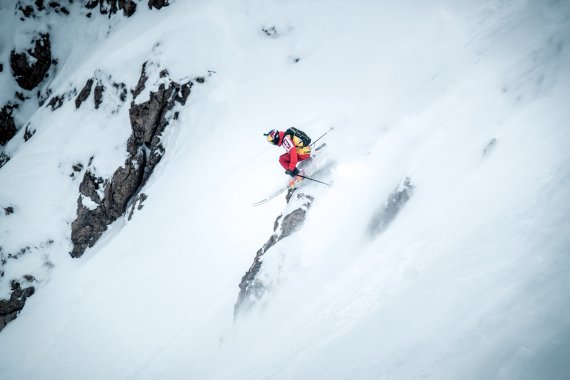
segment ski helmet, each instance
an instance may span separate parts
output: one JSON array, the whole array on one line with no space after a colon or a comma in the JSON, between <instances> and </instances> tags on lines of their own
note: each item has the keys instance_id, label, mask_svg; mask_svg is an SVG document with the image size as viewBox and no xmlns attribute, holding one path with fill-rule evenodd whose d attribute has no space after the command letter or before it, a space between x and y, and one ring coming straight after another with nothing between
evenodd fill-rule
<instances>
[{"instance_id":1,"label":"ski helmet","mask_svg":"<svg viewBox=\"0 0 570 380\"><path fill-rule=\"evenodd\" d=\"M267 134L263 134L267 137L268 142L269 142L275 145L278 145L279 141L279 132L275 129L270 130Z\"/></svg>"}]
</instances>

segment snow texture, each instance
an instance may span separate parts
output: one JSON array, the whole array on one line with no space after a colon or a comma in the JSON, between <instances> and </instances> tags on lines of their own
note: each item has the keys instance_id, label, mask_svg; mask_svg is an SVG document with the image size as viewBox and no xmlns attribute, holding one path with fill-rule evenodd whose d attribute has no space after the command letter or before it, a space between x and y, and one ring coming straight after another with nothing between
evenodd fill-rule
<instances>
[{"instance_id":1,"label":"snow texture","mask_svg":"<svg viewBox=\"0 0 570 380\"><path fill-rule=\"evenodd\" d=\"M14 102L15 135L0 150L0 298L15 305L29 295L21 312L0 333L0 378L8 379L570 379L570 141L568 95L570 91L570 6L569 1L485 1L261 0L173 1L162 9L139 0L131 18L122 13L88 16L83 2L66 3L70 15L47 9L25 19L13 0L0 2L0 107ZM108 181L125 162L131 129L129 105L148 102L155 87L138 88L142 64L149 61L149 84L159 83L163 69L174 83L194 83L188 101L167 115L171 122L160 138L162 158L123 216L118 218L80 258L71 258L71 223L76 219L80 184L86 173ZM301 228L272 246L264 255L258 278L269 289L250 311L234 321L234 307L242 278L262 244L272 235L275 218L288 210L284 195L260 207L250 206L288 181L277 160L282 151L266 143L264 131L297 126L315 139L334 125L335 129L323 139L335 164L321 179L335 183L330 187L311 182L303 191L314 198ZM20 89L9 68L10 51L30 48L30 36L49 31L52 56L59 61L33 92ZM384 212L408 178L414 191L387 224ZM97 108L95 87L104 85ZM89 93L76 100L90 78ZM88 209L96 206L84 197L81 201Z\"/></svg>"}]
</instances>

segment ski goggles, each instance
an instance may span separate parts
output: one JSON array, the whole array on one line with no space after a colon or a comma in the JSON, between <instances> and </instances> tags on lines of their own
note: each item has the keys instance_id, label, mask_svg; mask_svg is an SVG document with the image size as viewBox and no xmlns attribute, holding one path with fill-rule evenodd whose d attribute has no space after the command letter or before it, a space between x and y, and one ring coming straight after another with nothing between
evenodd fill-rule
<instances>
[{"instance_id":1,"label":"ski goggles","mask_svg":"<svg viewBox=\"0 0 570 380\"><path fill-rule=\"evenodd\" d=\"M278 131L274 130L273 130L268 133L263 135L267 137L267 141L274 144L278 141L279 137Z\"/></svg>"}]
</instances>

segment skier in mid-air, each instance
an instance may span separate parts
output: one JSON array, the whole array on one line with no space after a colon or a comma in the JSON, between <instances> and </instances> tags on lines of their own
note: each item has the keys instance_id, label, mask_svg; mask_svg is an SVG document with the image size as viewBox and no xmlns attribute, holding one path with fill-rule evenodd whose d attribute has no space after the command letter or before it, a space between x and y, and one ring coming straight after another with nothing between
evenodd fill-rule
<instances>
[{"instance_id":1,"label":"skier in mid-air","mask_svg":"<svg viewBox=\"0 0 570 380\"><path fill-rule=\"evenodd\" d=\"M286 152L278 158L282 167L287 171L284 172L292 177L288 186L292 186L303 179L301 171L297 167L298 162L300 162L309 159L311 155L311 148L310 144L311 140L304 132L295 128L290 128L285 131L280 131L273 129L266 134L264 134L269 142L277 146L282 146Z\"/></svg>"}]
</instances>

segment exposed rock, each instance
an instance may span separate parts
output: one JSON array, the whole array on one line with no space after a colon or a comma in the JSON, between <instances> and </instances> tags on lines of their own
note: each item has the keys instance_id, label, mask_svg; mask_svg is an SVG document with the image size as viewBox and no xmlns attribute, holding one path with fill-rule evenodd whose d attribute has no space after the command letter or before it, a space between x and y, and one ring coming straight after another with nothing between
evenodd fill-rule
<instances>
[{"instance_id":1,"label":"exposed rock","mask_svg":"<svg viewBox=\"0 0 570 380\"><path fill-rule=\"evenodd\" d=\"M21 284L16 281L12 281L11 286L11 292L10 299L6 300L0 298L0 331L11 321L15 319L20 311L22 310L27 299L29 297L34 294L35 288L32 286L22 289Z\"/></svg>"},{"instance_id":2,"label":"exposed rock","mask_svg":"<svg viewBox=\"0 0 570 380\"><path fill-rule=\"evenodd\" d=\"M8 157L3 151L1 154L0 152L0 168L2 168L10 159L9 155Z\"/></svg>"},{"instance_id":3,"label":"exposed rock","mask_svg":"<svg viewBox=\"0 0 570 380\"><path fill-rule=\"evenodd\" d=\"M295 193L297 196L294 209L278 216L274 224L274 232L266 243L257 252L253 263L243 277L239 285L240 290L237 301L234 307L234 315L236 318L240 311L244 311L252 307L265 293L266 287L262 281L257 278L257 276L262 267L263 257L268 250L281 240L291 235L299 229L304 223L308 210L315 198L292 189L288 195L287 200L289 204Z\"/></svg>"},{"instance_id":4,"label":"exposed rock","mask_svg":"<svg viewBox=\"0 0 570 380\"><path fill-rule=\"evenodd\" d=\"M31 275L27 274L23 276L24 280L31 283L35 281L35 277Z\"/></svg>"},{"instance_id":5,"label":"exposed rock","mask_svg":"<svg viewBox=\"0 0 570 380\"><path fill-rule=\"evenodd\" d=\"M177 103L184 105L190 93L192 82L181 84L171 82L167 88L163 83L156 92L151 92L150 99L146 102L138 104L132 103L129 113L133 133L128 142L128 151L132 156L141 147L151 148L144 177L143 186L146 181L160 160L164 153L164 148L160 141L160 136L168 124L167 114L174 106ZM137 87L133 93L140 94L140 84L144 88L144 81L139 80ZM140 79L147 77L144 68Z\"/></svg>"},{"instance_id":6,"label":"exposed rock","mask_svg":"<svg viewBox=\"0 0 570 380\"><path fill-rule=\"evenodd\" d=\"M69 176L70 178L75 179L77 174L82 172L84 167L83 164L79 163L72 165L72 172Z\"/></svg>"},{"instance_id":7,"label":"exposed rock","mask_svg":"<svg viewBox=\"0 0 570 380\"><path fill-rule=\"evenodd\" d=\"M263 26L261 29L262 33L266 36L272 38L278 38L279 36L279 35L275 26L267 27Z\"/></svg>"},{"instance_id":8,"label":"exposed rock","mask_svg":"<svg viewBox=\"0 0 570 380\"><path fill-rule=\"evenodd\" d=\"M136 99L145 88L146 81L148 80L147 68L148 62L144 62L142 66L141 74L138 82L134 89L132 90L133 100L133 105L134 103L134 99Z\"/></svg>"},{"instance_id":9,"label":"exposed rock","mask_svg":"<svg viewBox=\"0 0 570 380\"><path fill-rule=\"evenodd\" d=\"M376 211L371 221L368 226L367 231L368 235L372 238L385 231L410 198L413 193L414 187L411 183L410 179L407 176L402 182L390 195L382 207Z\"/></svg>"},{"instance_id":10,"label":"exposed rock","mask_svg":"<svg viewBox=\"0 0 570 380\"><path fill-rule=\"evenodd\" d=\"M27 18L33 15L34 13L34 9L32 6L28 5L24 6L21 6L17 9L21 11L24 16L25 17Z\"/></svg>"},{"instance_id":11,"label":"exposed rock","mask_svg":"<svg viewBox=\"0 0 570 380\"><path fill-rule=\"evenodd\" d=\"M52 90L51 88L47 88L44 92L40 91L37 92L38 104L40 107L44 104L46 100L50 98L52 94Z\"/></svg>"},{"instance_id":12,"label":"exposed rock","mask_svg":"<svg viewBox=\"0 0 570 380\"><path fill-rule=\"evenodd\" d=\"M25 128L25 132L23 137L25 142L29 141L32 138L36 131L35 129L33 130L29 129L29 125L28 124Z\"/></svg>"},{"instance_id":13,"label":"exposed rock","mask_svg":"<svg viewBox=\"0 0 570 380\"><path fill-rule=\"evenodd\" d=\"M70 256L79 258L88 247L92 247L106 229L108 224L111 222L108 216L101 207L92 210L83 205L82 197L91 195L91 200L97 203L101 202L97 191L103 179L96 178L88 171L84 176L83 180L80 186L80 196L78 200L78 204L77 217L72 224L72 231L71 238L74 246Z\"/></svg>"},{"instance_id":14,"label":"exposed rock","mask_svg":"<svg viewBox=\"0 0 570 380\"><path fill-rule=\"evenodd\" d=\"M89 0L83 4L88 9L94 9L98 6L100 14L109 14L109 16L115 14L120 10L122 10L124 15L128 17L132 16L135 12L137 6L135 2L131 0ZM87 17L89 17L92 15L88 12Z\"/></svg>"},{"instance_id":15,"label":"exposed rock","mask_svg":"<svg viewBox=\"0 0 570 380\"><path fill-rule=\"evenodd\" d=\"M87 171L84 176L79 188L80 193L84 196L88 197L96 203L101 205L101 197L98 192L103 192L102 188L103 188L104 181L101 177L96 177L89 171Z\"/></svg>"},{"instance_id":16,"label":"exposed rock","mask_svg":"<svg viewBox=\"0 0 570 380\"><path fill-rule=\"evenodd\" d=\"M53 97L52 97L48 105L52 107L52 111L55 110L56 110L62 106L64 102L65 96L66 95L58 95Z\"/></svg>"},{"instance_id":17,"label":"exposed rock","mask_svg":"<svg viewBox=\"0 0 570 380\"><path fill-rule=\"evenodd\" d=\"M6 215L10 215L14 213L14 208L11 206L4 208L5 214Z\"/></svg>"},{"instance_id":18,"label":"exposed rock","mask_svg":"<svg viewBox=\"0 0 570 380\"><path fill-rule=\"evenodd\" d=\"M145 154L143 150L140 150L136 158L129 157L124 167L117 169L113 175L112 180L107 185L105 189L105 196L102 205L109 217L114 220L123 215L127 208L127 204L129 200L137 191L141 185L145 168Z\"/></svg>"},{"instance_id":19,"label":"exposed rock","mask_svg":"<svg viewBox=\"0 0 570 380\"><path fill-rule=\"evenodd\" d=\"M111 222L107 217L107 216L101 209L91 210L84 206L78 201L78 212L77 219L72 224L72 241L74 245L72 252L70 254L72 258L80 257L88 247L92 247L107 228L107 225Z\"/></svg>"},{"instance_id":20,"label":"exposed rock","mask_svg":"<svg viewBox=\"0 0 570 380\"><path fill-rule=\"evenodd\" d=\"M15 123L13 118L12 113L14 106L9 104L1 108L0 113L0 145L4 145L15 135L17 131Z\"/></svg>"},{"instance_id":21,"label":"exposed rock","mask_svg":"<svg viewBox=\"0 0 570 380\"><path fill-rule=\"evenodd\" d=\"M128 218L129 222L131 220L135 211L135 209L138 210L142 210L143 206L144 208L143 202L149 197L144 193L140 193L136 198L130 207L130 210Z\"/></svg>"},{"instance_id":22,"label":"exposed rock","mask_svg":"<svg viewBox=\"0 0 570 380\"><path fill-rule=\"evenodd\" d=\"M114 87L119 95L121 102L125 102L127 97L127 93L126 84L124 83L119 83L113 82L112 86Z\"/></svg>"},{"instance_id":23,"label":"exposed rock","mask_svg":"<svg viewBox=\"0 0 570 380\"><path fill-rule=\"evenodd\" d=\"M12 69L14 77L20 87L27 90L31 90L40 84L46 75L52 63L50 39L49 34L41 34L32 41L34 47L22 52L17 52L13 49L10 56L10 65Z\"/></svg>"},{"instance_id":24,"label":"exposed rock","mask_svg":"<svg viewBox=\"0 0 570 380\"><path fill-rule=\"evenodd\" d=\"M149 10L150 9L154 8L153 7L156 9L160 9L169 5L169 1L167 0L149 0L148 3Z\"/></svg>"},{"instance_id":25,"label":"exposed rock","mask_svg":"<svg viewBox=\"0 0 570 380\"><path fill-rule=\"evenodd\" d=\"M111 223L126 213L129 203L132 199L133 207L139 200L139 210L146 196L142 194L136 198L138 193L150 176L164 153L164 148L161 143L160 136L173 117L169 113L177 104L184 105L190 93L191 82L180 84L170 81L167 86L162 82L158 89L150 93L148 101L138 104L133 100L129 111L132 130L132 134L127 143L127 150L129 155L123 166L117 169L110 180L95 177L89 170L85 174L79 188L80 193L76 220L72 224L71 240L73 244L72 257L80 257L88 247L92 247ZM146 62L141 73L141 78L132 94L140 94L148 78ZM161 78L167 77L167 71L162 71ZM113 84L118 89L122 89L121 84ZM95 86L95 97L97 98L98 86ZM85 95L89 90L84 89L80 92ZM85 197L90 199L84 203ZM82 102L87 96L83 95Z\"/></svg>"},{"instance_id":26,"label":"exposed rock","mask_svg":"<svg viewBox=\"0 0 570 380\"><path fill-rule=\"evenodd\" d=\"M122 0L124 1L119 0L119 7L122 8L125 16L128 17L132 16L136 11L137 6L135 2L131 0Z\"/></svg>"},{"instance_id":27,"label":"exposed rock","mask_svg":"<svg viewBox=\"0 0 570 380\"><path fill-rule=\"evenodd\" d=\"M88 9L93 9L99 5L100 0L88 0L84 2L84 6Z\"/></svg>"},{"instance_id":28,"label":"exposed rock","mask_svg":"<svg viewBox=\"0 0 570 380\"><path fill-rule=\"evenodd\" d=\"M0 72L3 72L3 64L0 63Z\"/></svg>"},{"instance_id":29,"label":"exposed rock","mask_svg":"<svg viewBox=\"0 0 570 380\"><path fill-rule=\"evenodd\" d=\"M104 85L100 82L98 82L95 87L94 92L94 98L95 108L98 109L102 102L103 98L103 94L105 89Z\"/></svg>"},{"instance_id":30,"label":"exposed rock","mask_svg":"<svg viewBox=\"0 0 570 380\"><path fill-rule=\"evenodd\" d=\"M91 92L92 87L93 83L93 79L91 77L86 83L85 85L76 98L75 101L76 108L80 108L81 104L88 98Z\"/></svg>"}]
</instances>

